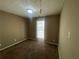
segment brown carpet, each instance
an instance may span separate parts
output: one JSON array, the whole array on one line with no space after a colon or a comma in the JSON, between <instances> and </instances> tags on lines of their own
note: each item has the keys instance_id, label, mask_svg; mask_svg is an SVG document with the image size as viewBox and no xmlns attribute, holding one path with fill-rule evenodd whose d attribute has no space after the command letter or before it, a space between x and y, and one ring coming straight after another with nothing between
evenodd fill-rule
<instances>
[{"instance_id":1,"label":"brown carpet","mask_svg":"<svg viewBox=\"0 0 79 59\"><path fill-rule=\"evenodd\" d=\"M35 41L32 41L29 40L25 41L21 43L9 48L5 50L0 52L0 59L59 59L58 54L58 52L57 47L46 44Z\"/></svg>"}]
</instances>

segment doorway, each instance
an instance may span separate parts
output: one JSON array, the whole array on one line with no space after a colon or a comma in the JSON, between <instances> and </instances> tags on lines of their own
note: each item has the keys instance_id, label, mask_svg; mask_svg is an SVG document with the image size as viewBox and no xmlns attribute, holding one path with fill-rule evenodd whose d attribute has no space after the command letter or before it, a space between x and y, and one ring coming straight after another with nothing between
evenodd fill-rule
<instances>
[{"instance_id":1,"label":"doorway","mask_svg":"<svg viewBox=\"0 0 79 59\"><path fill-rule=\"evenodd\" d=\"M45 28L45 22L44 18L39 18L41 19L37 20L36 25L36 31L37 29L36 34L37 39L41 39L44 40L45 34L44 36Z\"/></svg>"}]
</instances>

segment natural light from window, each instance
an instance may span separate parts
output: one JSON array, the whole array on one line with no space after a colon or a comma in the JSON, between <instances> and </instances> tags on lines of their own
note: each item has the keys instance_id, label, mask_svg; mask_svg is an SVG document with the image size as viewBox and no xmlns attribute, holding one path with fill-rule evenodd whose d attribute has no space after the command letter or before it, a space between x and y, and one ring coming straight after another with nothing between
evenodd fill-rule
<instances>
[{"instance_id":1,"label":"natural light from window","mask_svg":"<svg viewBox=\"0 0 79 59\"><path fill-rule=\"evenodd\" d=\"M44 39L44 31L45 23L44 19L42 20L38 20L37 23L37 38L40 39Z\"/></svg>"}]
</instances>

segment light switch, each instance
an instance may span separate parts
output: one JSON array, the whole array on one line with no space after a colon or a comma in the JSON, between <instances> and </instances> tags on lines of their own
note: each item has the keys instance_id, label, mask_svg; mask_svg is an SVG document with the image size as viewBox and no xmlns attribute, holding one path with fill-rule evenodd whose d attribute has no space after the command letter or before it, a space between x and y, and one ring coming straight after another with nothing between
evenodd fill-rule
<instances>
[{"instance_id":1,"label":"light switch","mask_svg":"<svg viewBox=\"0 0 79 59\"><path fill-rule=\"evenodd\" d=\"M68 32L68 39L71 39L71 34L72 33Z\"/></svg>"}]
</instances>

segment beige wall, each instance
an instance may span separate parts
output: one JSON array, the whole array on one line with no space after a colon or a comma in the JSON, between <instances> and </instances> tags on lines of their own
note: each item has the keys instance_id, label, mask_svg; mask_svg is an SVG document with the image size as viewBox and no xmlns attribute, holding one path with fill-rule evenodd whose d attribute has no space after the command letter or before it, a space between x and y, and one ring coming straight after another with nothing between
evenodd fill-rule
<instances>
[{"instance_id":1,"label":"beige wall","mask_svg":"<svg viewBox=\"0 0 79 59\"><path fill-rule=\"evenodd\" d=\"M0 44L2 44L2 46L0 46L0 49L4 48L17 42L22 41L22 40L27 39L27 33L28 35L27 30L27 19L25 19L21 17L14 15L1 11L0 12ZM13 40L17 39L16 40L16 41Z\"/></svg>"},{"instance_id":2,"label":"beige wall","mask_svg":"<svg viewBox=\"0 0 79 59\"><path fill-rule=\"evenodd\" d=\"M31 39L35 40L36 38L36 20L38 19L34 18L32 19L30 19L29 22L29 33L28 38Z\"/></svg>"},{"instance_id":3,"label":"beige wall","mask_svg":"<svg viewBox=\"0 0 79 59\"><path fill-rule=\"evenodd\" d=\"M60 15L53 15L49 16L46 16L45 21L45 37L46 41L53 42L54 43L58 43L58 38L59 34L58 36L59 32L59 27Z\"/></svg>"},{"instance_id":4,"label":"beige wall","mask_svg":"<svg viewBox=\"0 0 79 59\"><path fill-rule=\"evenodd\" d=\"M61 16L60 29L60 39L59 42L60 40L59 47L59 51L60 59L79 59L79 0L65 0L64 6L63 9Z\"/></svg>"}]
</instances>

